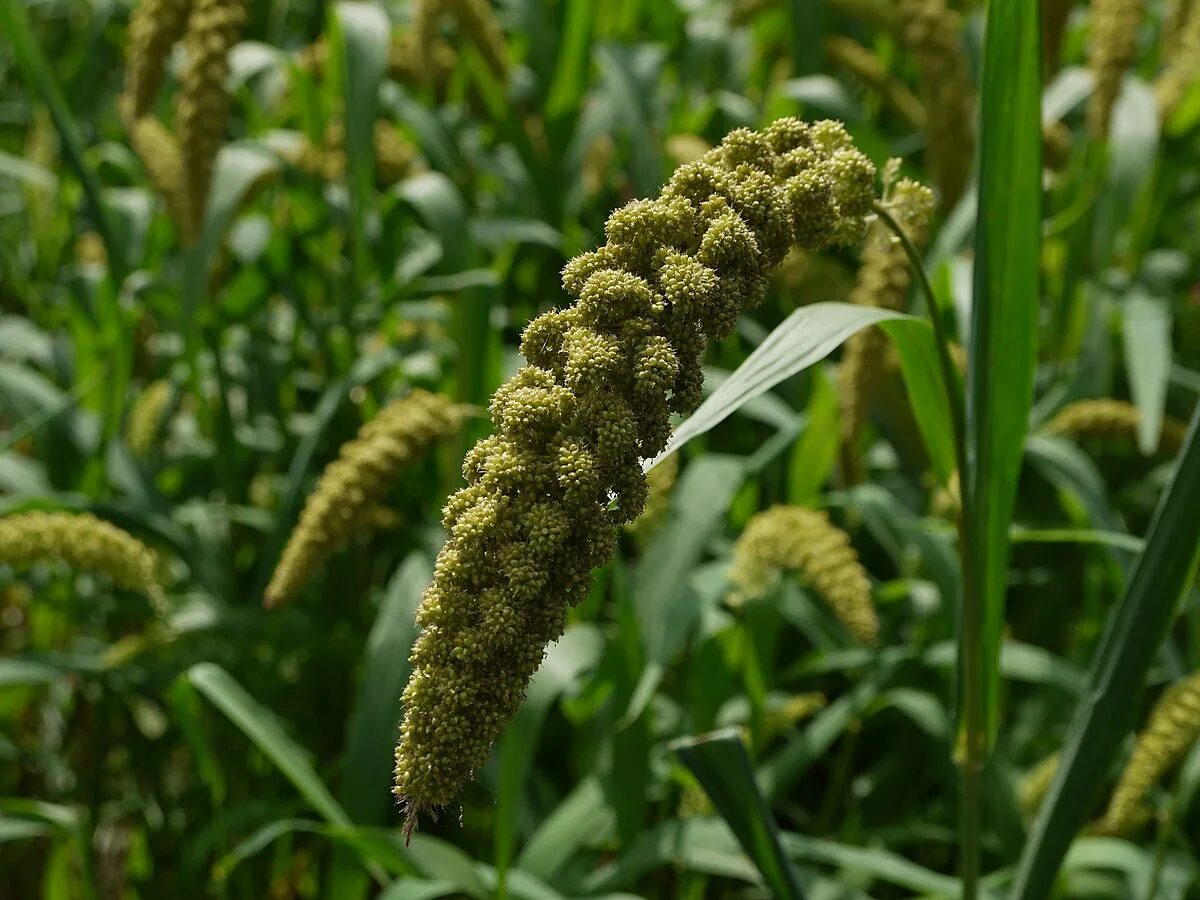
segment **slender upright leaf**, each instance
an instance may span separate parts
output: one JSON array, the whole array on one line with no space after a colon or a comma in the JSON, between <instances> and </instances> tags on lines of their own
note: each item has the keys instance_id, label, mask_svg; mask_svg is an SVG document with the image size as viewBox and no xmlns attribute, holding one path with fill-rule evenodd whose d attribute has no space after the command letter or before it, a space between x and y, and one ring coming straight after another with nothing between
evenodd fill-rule
<instances>
[{"instance_id":1,"label":"slender upright leaf","mask_svg":"<svg viewBox=\"0 0 1200 900\"><path fill-rule=\"evenodd\" d=\"M1200 501L1200 415L1195 417L1172 482L1163 495L1148 534L1145 549L1138 558L1124 596L1110 620L1093 664L1088 686L1063 749L1058 772L1035 821L1021 858L1011 895L1012 900L1039 900L1047 895L1072 840L1086 820L1101 785L1132 726L1148 670L1200 565L1200 517L1195 513Z\"/></svg>"},{"instance_id":2,"label":"slender upright leaf","mask_svg":"<svg viewBox=\"0 0 1200 900\"><path fill-rule=\"evenodd\" d=\"M187 671L187 679L240 729L276 766L318 813L331 825L351 826L350 819L312 767L305 752L288 736L271 712L258 703L226 670L212 663L198 663Z\"/></svg>"},{"instance_id":3,"label":"slender upright leaf","mask_svg":"<svg viewBox=\"0 0 1200 900\"><path fill-rule=\"evenodd\" d=\"M784 900L798 900L805 895L798 876L783 850L777 825L757 786L749 758L736 728L676 742L671 747L697 778L719 812L728 824L746 853L757 866L774 897Z\"/></svg>"},{"instance_id":4,"label":"slender upright leaf","mask_svg":"<svg viewBox=\"0 0 1200 900\"><path fill-rule=\"evenodd\" d=\"M979 689L987 744L994 740L998 722L999 658L1008 554L1008 537L1031 402L1037 339L1041 213L1041 152L1039 16L1037 5L1021 0L994 0L989 4L981 91L980 168L966 418L965 552L969 559L961 641L966 652L962 674L964 692Z\"/></svg>"}]
</instances>

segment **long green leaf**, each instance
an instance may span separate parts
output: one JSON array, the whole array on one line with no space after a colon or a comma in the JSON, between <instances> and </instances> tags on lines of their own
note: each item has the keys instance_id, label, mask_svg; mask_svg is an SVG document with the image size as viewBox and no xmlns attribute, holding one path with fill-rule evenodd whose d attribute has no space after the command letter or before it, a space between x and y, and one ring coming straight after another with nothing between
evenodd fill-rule
<instances>
[{"instance_id":1,"label":"long green leaf","mask_svg":"<svg viewBox=\"0 0 1200 900\"><path fill-rule=\"evenodd\" d=\"M409 652L416 633L415 614L422 593L432 577L432 567L427 555L418 551L406 559L389 582L365 647L362 679L350 721L341 798L350 817L359 824L382 824L389 806L389 789L390 766L395 733L400 714L400 694L409 673Z\"/></svg>"},{"instance_id":2,"label":"long green leaf","mask_svg":"<svg viewBox=\"0 0 1200 900\"><path fill-rule=\"evenodd\" d=\"M260 704L224 669L212 663L198 663L187 671L187 679L242 731L276 766L318 813L330 824L349 827L352 822L312 767L305 752L287 734L271 712Z\"/></svg>"},{"instance_id":3,"label":"long green leaf","mask_svg":"<svg viewBox=\"0 0 1200 900\"><path fill-rule=\"evenodd\" d=\"M714 427L746 403L827 356L849 337L861 329L885 320L904 320L909 317L892 311L843 303L824 302L799 308L778 325L730 377L723 382L674 432L666 449L645 468L650 468L663 458Z\"/></svg>"},{"instance_id":4,"label":"long green leaf","mask_svg":"<svg viewBox=\"0 0 1200 900\"><path fill-rule=\"evenodd\" d=\"M1036 5L1023 0L993 0L988 9L981 96L980 173L966 414L968 471L964 480L965 553L970 559L962 621L964 707L970 705L970 692L978 689L987 744L993 742L998 723L998 665L1003 616L1009 531L1031 402L1037 343L1038 277L1041 217L1041 162L1039 14Z\"/></svg>"},{"instance_id":5,"label":"long green leaf","mask_svg":"<svg viewBox=\"0 0 1200 900\"><path fill-rule=\"evenodd\" d=\"M1137 440L1140 451L1147 455L1154 453L1158 446L1172 362L1172 318L1169 300L1152 296L1142 286L1135 286L1126 296L1122 305L1122 331L1125 366L1132 397L1140 412Z\"/></svg>"},{"instance_id":6,"label":"long green leaf","mask_svg":"<svg viewBox=\"0 0 1200 900\"><path fill-rule=\"evenodd\" d=\"M718 811L728 824L746 853L754 862L774 896L783 900L798 900L805 895L798 876L783 851L777 825L757 786L750 761L738 731L731 729L696 738L689 738L672 744L671 748L698 779Z\"/></svg>"},{"instance_id":7,"label":"long green leaf","mask_svg":"<svg viewBox=\"0 0 1200 900\"><path fill-rule=\"evenodd\" d=\"M1137 560L1124 597L1113 614L1094 660L1087 689L1062 752L1058 773L1043 803L1022 855L1011 895L1014 900L1033 900L1047 896L1072 839L1086 820L1097 793L1132 726L1147 672L1200 563L1200 517L1195 513L1200 501L1200 414L1194 420L1173 480L1161 499L1147 537L1145 549Z\"/></svg>"}]
</instances>

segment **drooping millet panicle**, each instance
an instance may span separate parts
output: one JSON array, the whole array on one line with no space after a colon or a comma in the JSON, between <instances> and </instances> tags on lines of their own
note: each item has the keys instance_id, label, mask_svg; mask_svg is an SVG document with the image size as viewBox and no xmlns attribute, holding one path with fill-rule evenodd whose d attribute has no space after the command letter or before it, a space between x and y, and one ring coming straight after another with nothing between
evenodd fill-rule
<instances>
[{"instance_id":1,"label":"drooping millet panicle","mask_svg":"<svg viewBox=\"0 0 1200 900\"><path fill-rule=\"evenodd\" d=\"M161 379L150 383L131 405L126 421L125 436L126 445L135 456L142 458L149 456L153 450L159 430L173 397L173 389L169 381Z\"/></svg>"},{"instance_id":2,"label":"drooping millet panicle","mask_svg":"<svg viewBox=\"0 0 1200 900\"><path fill-rule=\"evenodd\" d=\"M866 47L851 38L839 35L829 35L824 40L823 45L825 52L832 63L848 72L870 89L876 92L914 129L923 129L927 119L927 114L921 102L901 80L892 76L877 55Z\"/></svg>"},{"instance_id":3,"label":"drooping millet panicle","mask_svg":"<svg viewBox=\"0 0 1200 900\"><path fill-rule=\"evenodd\" d=\"M322 144L318 146L306 141L291 156L292 163L300 170L328 181L339 181L344 178L347 168L344 124L339 118L331 121L326 128ZM411 172L417 160L417 153L414 147L406 141L396 127L384 121L376 121L373 135L376 179L381 186L388 186L402 179Z\"/></svg>"},{"instance_id":4,"label":"drooping millet panicle","mask_svg":"<svg viewBox=\"0 0 1200 900\"><path fill-rule=\"evenodd\" d=\"M271 608L293 600L316 571L374 516L381 493L389 486L399 472L435 442L456 434L466 414L466 409L439 395L417 390L391 403L361 428L357 436L341 448L338 458L325 469L307 500L264 595L264 606Z\"/></svg>"},{"instance_id":5,"label":"drooping millet panicle","mask_svg":"<svg viewBox=\"0 0 1200 900\"><path fill-rule=\"evenodd\" d=\"M975 143L974 123L975 101L962 39L962 15L946 6L945 0L896 0L897 18L900 40L913 54L919 74L920 91L926 114L925 140L927 165L939 192L939 201L943 209L952 209L961 196L971 176Z\"/></svg>"},{"instance_id":6,"label":"drooping millet panicle","mask_svg":"<svg viewBox=\"0 0 1200 900\"><path fill-rule=\"evenodd\" d=\"M827 697L821 692L808 692L789 696L776 705L768 706L763 721L762 743L768 742L773 738L794 728L802 721L808 719L827 705Z\"/></svg>"},{"instance_id":7,"label":"drooping millet panicle","mask_svg":"<svg viewBox=\"0 0 1200 900\"><path fill-rule=\"evenodd\" d=\"M577 257L564 268L563 285L579 301L568 309L542 314L525 329L521 346L528 363L494 395L491 410L496 433L470 450L462 468L468 484L448 500L443 518L448 534L417 615L422 632L415 644L396 759L395 794L405 807L410 832L422 811L447 804L487 759L491 744L515 713L549 642L562 635L567 609L587 595L593 569L611 559L617 527L639 516L648 490L639 460L656 456L669 438L671 413L691 411L702 397L701 359L708 339L728 336L742 311L760 301L772 272L792 245L814 248L859 240L874 198L874 169L837 123L782 119L760 132L739 129L700 160L679 167L657 199L633 201L608 218L605 246Z\"/></svg>"},{"instance_id":8,"label":"drooping millet panicle","mask_svg":"<svg viewBox=\"0 0 1200 900\"><path fill-rule=\"evenodd\" d=\"M0 562L20 569L43 561L61 561L73 569L99 573L108 577L117 587L144 595L161 611L165 587L160 577L158 561L153 551L127 532L88 513L50 512L32 512L0 518Z\"/></svg>"},{"instance_id":9,"label":"drooping millet panicle","mask_svg":"<svg viewBox=\"0 0 1200 900\"><path fill-rule=\"evenodd\" d=\"M163 199L169 216L179 230L184 241L190 243L192 232L192 217L189 210L189 197L184 185L183 164L181 150L176 139L158 119L150 116L142 116L130 126L131 147L142 162L152 185Z\"/></svg>"},{"instance_id":10,"label":"drooping millet panicle","mask_svg":"<svg viewBox=\"0 0 1200 900\"><path fill-rule=\"evenodd\" d=\"M173 47L183 35L186 28L193 0L140 0L130 16L125 57L125 84L120 103L122 114L128 127L138 119L150 113L164 80L168 58Z\"/></svg>"},{"instance_id":11,"label":"drooping millet panicle","mask_svg":"<svg viewBox=\"0 0 1200 900\"><path fill-rule=\"evenodd\" d=\"M1200 3L1195 0L1176 0L1163 24L1163 70L1156 80L1155 89L1159 107L1164 116L1169 116L1195 85L1200 82Z\"/></svg>"},{"instance_id":12,"label":"drooping millet panicle","mask_svg":"<svg viewBox=\"0 0 1200 900\"><path fill-rule=\"evenodd\" d=\"M75 262L80 265L106 266L108 261L107 249L100 235L94 231L86 231L77 238L73 249Z\"/></svg>"},{"instance_id":13,"label":"drooping millet panicle","mask_svg":"<svg viewBox=\"0 0 1200 900\"><path fill-rule=\"evenodd\" d=\"M445 40L438 36L433 39L432 44L421 46L415 29L404 32L394 38L389 48L388 65L389 77L403 84L416 85L424 83L443 84L457 66L458 52Z\"/></svg>"},{"instance_id":14,"label":"drooping millet panicle","mask_svg":"<svg viewBox=\"0 0 1200 900\"><path fill-rule=\"evenodd\" d=\"M246 16L245 0L194 0L183 42L186 56L180 76L180 88L175 101L175 123L181 152L184 190L187 197L189 221L185 239L190 242L199 235L205 212L216 156L224 140L231 102L228 86L230 52L239 39Z\"/></svg>"},{"instance_id":15,"label":"drooping millet panicle","mask_svg":"<svg viewBox=\"0 0 1200 900\"><path fill-rule=\"evenodd\" d=\"M801 507L777 505L757 514L748 522L733 549L733 560L728 577L733 589L729 599L734 604L766 594L785 571L801 572L846 628L863 643L875 644L878 631L878 621L871 595L870 583L846 533L832 524L826 513Z\"/></svg>"},{"instance_id":16,"label":"drooping millet panicle","mask_svg":"<svg viewBox=\"0 0 1200 900\"><path fill-rule=\"evenodd\" d=\"M1018 784L1018 805L1023 816L1027 819L1035 817L1057 773L1060 760L1060 753L1056 752L1045 757L1023 775Z\"/></svg>"},{"instance_id":17,"label":"drooping millet panicle","mask_svg":"<svg viewBox=\"0 0 1200 900\"><path fill-rule=\"evenodd\" d=\"M883 331L877 327L869 327L859 331L847 340L839 369L843 478L849 483L856 483L861 477L858 446L872 400L883 376L890 343ZM905 307L911 280L910 263L903 245L882 223L876 223L863 251L857 280L848 300L859 305L899 310ZM926 187L902 178L892 191L892 202L909 237L919 247L925 242L933 207L932 193Z\"/></svg>"},{"instance_id":18,"label":"drooping millet panicle","mask_svg":"<svg viewBox=\"0 0 1200 900\"><path fill-rule=\"evenodd\" d=\"M1200 738L1200 670L1167 688L1152 710L1148 722L1137 737L1134 748L1113 792L1107 809L1094 829L1098 832L1117 836L1126 835L1144 821L1143 804L1152 787L1174 767Z\"/></svg>"},{"instance_id":19,"label":"drooping millet panicle","mask_svg":"<svg viewBox=\"0 0 1200 900\"><path fill-rule=\"evenodd\" d=\"M460 29L464 32L483 59L494 77L502 81L507 78L510 55L502 28L489 0L447 0L447 6L454 16Z\"/></svg>"},{"instance_id":20,"label":"drooping millet panicle","mask_svg":"<svg viewBox=\"0 0 1200 900\"><path fill-rule=\"evenodd\" d=\"M1137 407L1126 401L1102 398L1074 402L1061 409L1043 429L1045 434L1098 440L1104 442L1122 442L1136 445L1141 413ZM1186 426L1170 417L1164 417L1158 445L1159 453L1173 457L1179 452L1186 436Z\"/></svg>"},{"instance_id":21,"label":"drooping millet panicle","mask_svg":"<svg viewBox=\"0 0 1200 900\"><path fill-rule=\"evenodd\" d=\"M1138 36L1143 16L1144 0L1091 0L1091 37L1088 47L1088 63L1094 80L1094 84L1087 111L1087 126L1092 136L1097 139L1107 138L1113 108L1119 94L1124 76L1135 60Z\"/></svg>"},{"instance_id":22,"label":"drooping millet panicle","mask_svg":"<svg viewBox=\"0 0 1200 900\"><path fill-rule=\"evenodd\" d=\"M411 50L421 62L420 68L428 80L435 70L435 61L429 55L437 51L441 38L439 32L443 18L450 18L483 59L492 75L500 81L507 77L509 65L509 52L502 29L488 0L417 0L414 11Z\"/></svg>"},{"instance_id":23,"label":"drooping millet panicle","mask_svg":"<svg viewBox=\"0 0 1200 900\"><path fill-rule=\"evenodd\" d=\"M658 530L670 509L671 494L677 480L679 471L679 457L673 452L646 474L647 486L647 495L644 509L637 519L625 525L625 530L637 539L644 540Z\"/></svg>"},{"instance_id":24,"label":"drooping millet panicle","mask_svg":"<svg viewBox=\"0 0 1200 900\"><path fill-rule=\"evenodd\" d=\"M403 84L412 86L428 82L440 84L455 67L457 62L457 53L443 38L435 37L432 45L422 47L413 28L393 33L388 49L388 77ZM298 70L313 76L321 76L329 62L329 46L324 37L320 37L312 43L299 49L294 56L294 64Z\"/></svg>"}]
</instances>

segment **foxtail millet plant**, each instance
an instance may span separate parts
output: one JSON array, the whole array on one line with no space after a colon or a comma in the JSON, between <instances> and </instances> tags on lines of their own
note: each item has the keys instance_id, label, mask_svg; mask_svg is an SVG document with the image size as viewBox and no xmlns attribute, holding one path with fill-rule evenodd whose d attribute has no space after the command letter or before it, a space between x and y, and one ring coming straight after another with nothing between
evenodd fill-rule
<instances>
[{"instance_id":1,"label":"foxtail millet plant","mask_svg":"<svg viewBox=\"0 0 1200 900\"><path fill-rule=\"evenodd\" d=\"M165 77L167 61L172 49L185 32L193 0L140 0L130 16L125 57L126 63L124 91L120 102L122 114L129 128L139 118L150 114Z\"/></svg>"},{"instance_id":2,"label":"foxtail millet plant","mask_svg":"<svg viewBox=\"0 0 1200 900\"><path fill-rule=\"evenodd\" d=\"M467 410L442 396L421 390L415 390L390 404L361 428L357 436L341 448L338 458L325 469L310 495L265 592L264 605L273 608L294 599L315 572L355 534L374 521L381 493L392 483L398 473L434 443L457 434Z\"/></svg>"},{"instance_id":3,"label":"foxtail millet plant","mask_svg":"<svg viewBox=\"0 0 1200 900\"><path fill-rule=\"evenodd\" d=\"M912 127L919 130L925 127L927 116L924 106L902 81L892 75L878 56L866 47L851 38L839 35L829 35L824 39L823 48L831 63L845 70L869 89L874 91Z\"/></svg>"},{"instance_id":4,"label":"foxtail millet plant","mask_svg":"<svg viewBox=\"0 0 1200 900\"><path fill-rule=\"evenodd\" d=\"M488 0L417 0L413 16L412 40L409 49L425 78L430 79L439 68L433 56L443 42L439 33L443 20L448 18L454 21L460 31L481 56L493 77L502 81L507 78L510 56L503 31Z\"/></svg>"},{"instance_id":5,"label":"foxtail millet plant","mask_svg":"<svg viewBox=\"0 0 1200 900\"><path fill-rule=\"evenodd\" d=\"M306 141L290 155L291 162L301 171L328 181L340 181L345 177L347 169L347 156L345 148L345 125L340 119L333 119L326 128L322 143L319 145ZM373 135L376 180L385 187L398 182L411 173L418 158L417 150L406 140L395 126L379 119L375 124Z\"/></svg>"},{"instance_id":6,"label":"foxtail millet plant","mask_svg":"<svg viewBox=\"0 0 1200 900\"><path fill-rule=\"evenodd\" d=\"M734 546L728 579L733 589L729 597L730 603L737 604L764 596L774 586L785 571L801 572L835 615L857 639L866 644L874 644L877 640L878 620L871 594L870 582L845 532L835 526L824 512L796 506L776 505L752 517Z\"/></svg>"},{"instance_id":7,"label":"foxtail millet plant","mask_svg":"<svg viewBox=\"0 0 1200 900\"><path fill-rule=\"evenodd\" d=\"M239 39L246 15L245 0L195 0L183 40L186 56L180 76L180 86L175 105L175 122L181 154L184 191L186 195L188 220L184 240L189 243L198 238L204 218L216 156L224 140L231 102L228 86L230 52Z\"/></svg>"},{"instance_id":8,"label":"foxtail millet plant","mask_svg":"<svg viewBox=\"0 0 1200 900\"><path fill-rule=\"evenodd\" d=\"M160 574L159 561L152 550L131 534L89 513L53 512L37 511L0 518L0 562L16 568L24 568L39 562L60 561L72 569L105 574L117 587L146 596L159 611L163 608L165 587Z\"/></svg>"},{"instance_id":9,"label":"foxtail millet plant","mask_svg":"<svg viewBox=\"0 0 1200 900\"><path fill-rule=\"evenodd\" d=\"M975 98L962 39L962 19L958 12L947 7L945 0L896 0L896 22L901 43L913 54L918 71L920 91L926 114L925 140L927 165L939 193L939 202L943 209L953 209L970 180L975 148Z\"/></svg>"},{"instance_id":10,"label":"foxtail millet plant","mask_svg":"<svg viewBox=\"0 0 1200 900\"><path fill-rule=\"evenodd\" d=\"M176 138L158 119L151 116L143 116L130 125L130 139L132 148L142 162L152 186L163 199L168 215L185 240L190 240L192 221L189 204L189 196L184 184L184 175L182 153Z\"/></svg>"},{"instance_id":11,"label":"foxtail millet plant","mask_svg":"<svg viewBox=\"0 0 1200 900\"><path fill-rule=\"evenodd\" d=\"M484 60L494 78L503 81L508 75L510 53L496 13L489 0L445 0L458 25Z\"/></svg>"},{"instance_id":12,"label":"foxtail millet plant","mask_svg":"<svg viewBox=\"0 0 1200 900\"><path fill-rule=\"evenodd\" d=\"M861 477L858 446L876 388L884 374L890 343L884 332L875 326L855 333L846 342L839 371L843 478L850 483L856 483ZM905 307L911 280L910 264L903 244L878 222L864 248L857 280L848 300L859 305L899 310ZM933 209L933 197L929 189L908 179L901 179L885 198L894 209L910 239L918 247L925 242Z\"/></svg>"},{"instance_id":13,"label":"foxtail millet plant","mask_svg":"<svg viewBox=\"0 0 1200 900\"><path fill-rule=\"evenodd\" d=\"M644 508L638 518L625 526L626 531L637 539L644 540L654 533L661 526L669 511L671 502L671 495L679 474L679 454L671 453L646 474L647 486L647 495Z\"/></svg>"},{"instance_id":14,"label":"foxtail millet plant","mask_svg":"<svg viewBox=\"0 0 1200 900\"><path fill-rule=\"evenodd\" d=\"M1169 687L1154 706L1145 727L1137 737L1134 748L1113 792L1107 809L1094 829L1100 833L1118 836L1126 835L1138 827L1145 818L1144 802L1151 788L1174 767L1200 738L1200 670Z\"/></svg>"},{"instance_id":15,"label":"foxtail millet plant","mask_svg":"<svg viewBox=\"0 0 1200 900\"><path fill-rule=\"evenodd\" d=\"M1169 116L1195 86L1200 83L1200 3L1195 0L1176 0L1164 20L1162 59L1164 67L1154 86L1159 106L1164 116Z\"/></svg>"},{"instance_id":16,"label":"foxtail millet plant","mask_svg":"<svg viewBox=\"0 0 1200 900\"><path fill-rule=\"evenodd\" d=\"M125 442L131 453L138 457L148 457L152 452L166 413L170 407L174 392L170 382L161 378L149 384L133 402L127 414L125 430Z\"/></svg>"},{"instance_id":17,"label":"foxtail millet plant","mask_svg":"<svg viewBox=\"0 0 1200 900\"><path fill-rule=\"evenodd\" d=\"M1136 57L1138 34L1144 13L1144 0L1091 0L1091 37L1088 47L1088 63L1094 79L1094 84L1087 111L1087 125L1092 136L1097 139L1107 138L1113 108L1118 97L1123 79Z\"/></svg>"},{"instance_id":18,"label":"foxtail millet plant","mask_svg":"<svg viewBox=\"0 0 1200 900\"><path fill-rule=\"evenodd\" d=\"M404 806L410 834L422 813L447 804L487 760L492 742L515 714L548 643L563 633L567 610L588 594L592 571L612 557L617 528L641 515L648 491L640 461L662 452L671 431L670 415L695 409L702 395L701 359L708 339L730 335L741 312L759 302L775 268L793 244L813 249L859 240L875 197L875 168L853 145L840 123L781 119L759 133L739 128L702 159L679 167L657 199L634 201L609 216L604 247L575 257L563 270L563 287L579 301L568 309L544 313L526 327L521 346L528 363L492 397L491 413L496 432L468 452L462 469L468 484L447 501L443 521L448 534L417 615L422 631L415 643L396 758L394 791Z\"/></svg>"},{"instance_id":19,"label":"foxtail millet plant","mask_svg":"<svg viewBox=\"0 0 1200 900\"><path fill-rule=\"evenodd\" d=\"M1108 398L1077 401L1065 406L1042 428L1045 434L1110 442L1136 443L1141 417L1141 411L1130 402ZM1186 436L1186 425L1169 417L1164 416L1157 448L1164 455L1175 456L1179 451Z\"/></svg>"},{"instance_id":20,"label":"foxtail millet plant","mask_svg":"<svg viewBox=\"0 0 1200 900\"><path fill-rule=\"evenodd\" d=\"M1036 815L1057 773L1061 756L1060 752L1054 752L1041 760L1021 777L1017 791L1019 808L1024 818L1031 819Z\"/></svg>"}]
</instances>

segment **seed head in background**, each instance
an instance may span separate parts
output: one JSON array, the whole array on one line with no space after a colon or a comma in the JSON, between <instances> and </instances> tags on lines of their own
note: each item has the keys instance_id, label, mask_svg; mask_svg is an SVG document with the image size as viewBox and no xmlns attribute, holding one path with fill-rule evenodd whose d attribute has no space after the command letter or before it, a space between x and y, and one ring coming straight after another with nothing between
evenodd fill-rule
<instances>
[{"instance_id":1,"label":"seed head in background","mask_svg":"<svg viewBox=\"0 0 1200 900\"><path fill-rule=\"evenodd\" d=\"M1094 79L1094 85L1087 111L1087 125L1092 136L1099 140L1107 138L1113 108L1120 91L1122 80L1136 58L1138 34L1144 13L1144 0L1091 0L1091 38L1088 47L1088 63Z\"/></svg>"},{"instance_id":2,"label":"seed head in background","mask_svg":"<svg viewBox=\"0 0 1200 900\"><path fill-rule=\"evenodd\" d=\"M1137 407L1126 401L1108 398L1081 400L1070 404L1057 413L1043 429L1043 433L1080 439L1090 439L1105 443L1123 443L1135 446L1142 413ZM1158 445L1159 452L1167 456L1177 456L1186 436L1186 425L1169 417L1164 417Z\"/></svg>"},{"instance_id":3,"label":"seed head in background","mask_svg":"<svg viewBox=\"0 0 1200 900\"><path fill-rule=\"evenodd\" d=\"M412 32L406 48L423 79L438 82L437 74L444 69L446 43L441 36L440 29L444 19L451 19L484 61L493 77L501 82L507 80L510 55L503 31L489 0L415 0Z\"/></svg>"},{"instance_id":4,"label":"seed head in background","mask_svg":"<svg viewBox=\"0 0 1200 900\"><path fill-rule=\"evenodd\" d=\"M1113 793L1107 810L1094 829L1100 833L1117 836L1127 835L1145 820L1144 802L1152 787L1174 767L1200 738L1200 671L1167 688L1153 709L1146 726L1138 736L1133 751Z\"/></svg>"},{"instance_id":5,"label":"seed head in background","mask_svg":"<svg viewBox=\"0 0 1200 900\"><path fill-rule=\"evenodd\" d=\"M140 458L146 458L153 452L164 418L171 405L174 393L171 382L161 379L150 383L133 402L129 410L126 421L125 436L126 443L131 453Z\"/></svg>"},{"instance_id":6,"label":"seed head in background","mask_svg":"<svg viewBox=\"0 0 1200 900\"><path fill-rule=\"evenodd\" d=\"M857 639L871 646L877 641L878 621L871 595L870 583L846 533L832 524L825 512L794 506L776 505L754 516L746 525L733 550L733 560L728 577L733 589L728 600L735 605L764 596L787 570L802 573L836 616Z\"/></svg>"},{"instance_id":7,"label":"seed head in background","mask_svg":"<svg viewBox=\"0 0 1200 900\"><path fill-rule=\"evenodd\" d=\"M678 477L680 467L678 454L671 453L646 474L647 486L647 497L643 511L639 517L625 526L625 530L637 540L645 541L660 528L670 509L672 492Z\"/></svg>"},{"instance_id":8,"label":"seed head in background","mask_svg":"<svg viewBox=\"0 0 1200 900\"><path fill-rule=\"evenodd\" d=\"M89 513L51 512L31 512L0 518L0 562L18 568L25 568L39 562L60 561L74 570L93 572L107 576L117 587L146 596L161 613L165 588L161 579L159 562L151 549L127 532Z\"/></svg>"},{"instance_id":9,"label":"seed head in background","mask_svg":"<svg viewBox=\"0 0 1200 900\"><path fill-rule=\"evenodd\" d=\"M246 16L245 0L195 0L183 40L186 57L180 76L180 90L176 97L175 122L181 153L184 191L186 195L188 220L184 240L191 244L199 235L204 217L216 156L224 140L231 102L228 86L230 52L239 39Z\"/></svg>"},{"instance_id":10,"label":"seed head in background","mask_svg":"<svg viewBox=\"0 0 1200 900\"><path fill-rule=\"evenodd\" d=\"M962 17L956 10L948 8L945 0L896 0L896 20L899 30L898 37L914 56L919 74L920 91L926 114L925 136L927 165L939 193L939 201L944 209L952 209L961 197L971 177L975 143L975 98L962 39Z\"/></svg>"},{"instance_id":11,"label":"seed head in background","mask_svg":"<svg viewBox=\"0 0 1200 900\"><path fill-rule=\"evenodd\" d=\"M758 303L773 271L793 245L813 249L858 241L875 197L875 168L853 145L840 123L781 119L759 133L739 128L699 160L679 167L657 199L633 201L608 218L605 246L574 259L564 268L563 285L578 301L568 309L545 313L528 325L521 344L528 364L496 392L490 408L496 432L469 451L462 468L468 484L448 500L443 519L448 534L417 616L422 631L414 646L395 767L395 794L404 805L410 834L421 813L447 804L486 761L493 741L515 714L548 643L562 634L568 608L587 595L593 570L611 559L617 527L638 518L648 491L640 461L662 452L670 433L670 414L691 411L702 397L701 359L708 339L728 336L742 311Z\"/></svg>"},{"instance_id":12,"label":"seed head in background","mask_svg":"<svg viewBox=\"0 0 1200 900\"><path fill-rule=\"evenodd\" d=\"M876 326L855 333L846 342L839 371L839 385L841 416L843 478L850 484L862 479L858 447L869 409L879 383L884 374L889 345L887 335ZM848 300L859 305L899 310L906 306L911 279L910 263L903 245L881 223L877 223L863 251L857 280ZM926 239L934 204L932 192L927 188L908 179L901 179L885 198L915 245L922 246Z\"/></svg>"},{"instance_id":13,"label":"seed head in background","mask_svg":"<svg viewBox=\"0 0 1200 900\"><path fill-rule=\"evenodd\" d=\"M265 592L264 606L272 608L293 600L315 572L355 534L377 522L379 498L401 470L412 463L435 442L456 435L468 410L437 394L416 390L393 402L362 427L356 437L341 448L338 458L323 471L286 545L278 565Z\"/></svg>"},{"instance_id":14,"label":"seed head in background","mask_svg":"<svg viewBox=\"0 0 1200 900\"><path fill-rule=\"evenodd\" d=\"M144 116L134 121L130 128L130 141L135 154L140 158L152 185L164 201L168 215L182 236L190 234L192 219L189 194L185 187L182 154L176 137L157 119L151 116Z\"/></svg>"},{"instance_id":15,"label":"seed head in background","mask_svg":"<svg viewBox=\"0 0 1200 900\"><path fill-rule=\"evenodd\" d=\"M1200 3L1195 0L1174 0L1169 6L1163 22L1162 31L1163 38L1162 59L1164 67L1155 84L1156 95L1163 118L1170 116L1200 81Z\"/></svg>"},{"instance_id":16,"label":"seed head in background","mask_svg":"<svg viewBox=\"0 0 1200 900\"><path fill-rule=\"evenodd\" d=\"M120 103L123 117L130 129L136 120L151 113L156 99L164 81L167 62L171 50L184 34L194 0L141 0L131 14L127 35L125 84Z\"/></svg>"}]
</instances>

